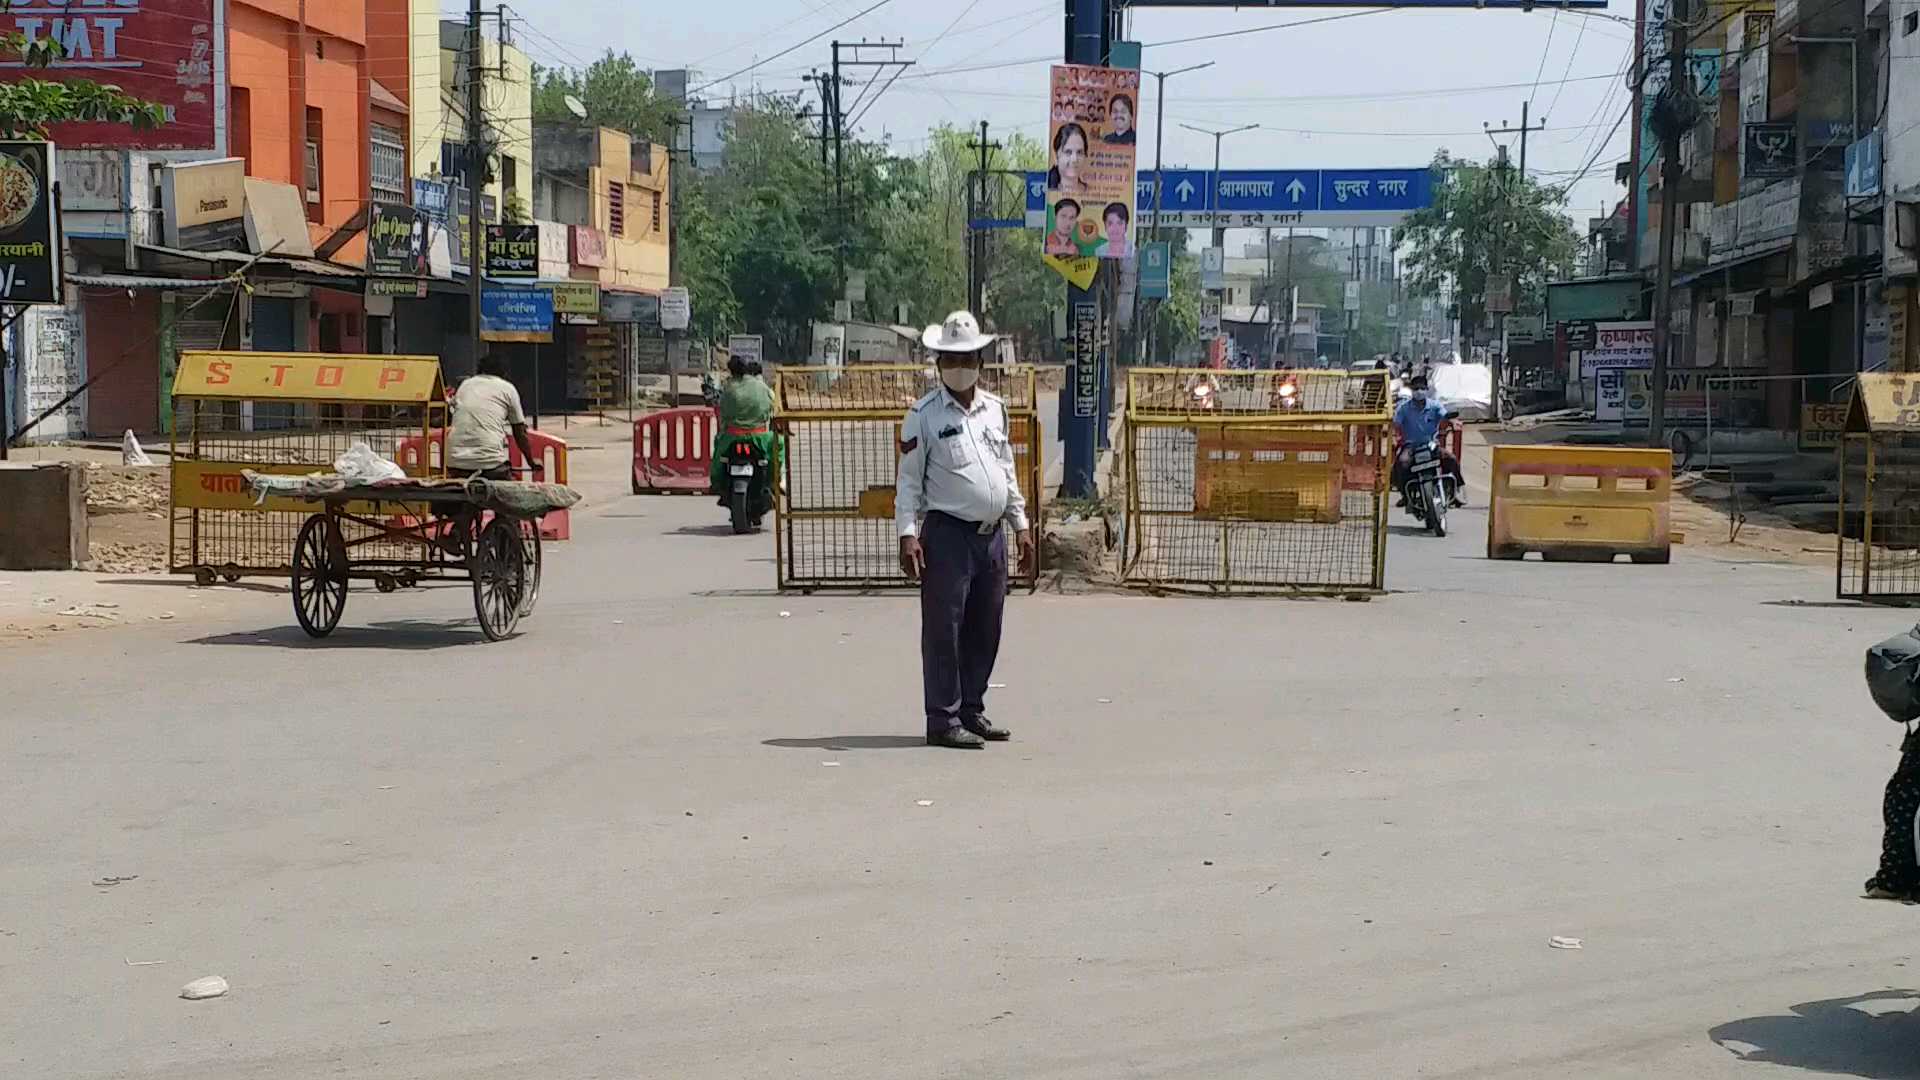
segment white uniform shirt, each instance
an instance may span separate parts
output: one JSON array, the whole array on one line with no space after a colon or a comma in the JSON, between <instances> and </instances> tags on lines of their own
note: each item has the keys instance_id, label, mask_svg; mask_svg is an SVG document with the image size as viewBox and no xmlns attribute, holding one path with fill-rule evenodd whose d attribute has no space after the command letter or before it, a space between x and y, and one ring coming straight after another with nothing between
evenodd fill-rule
<instances>
[{"instance_id":1,"label":"white uniform shirt","mask_svg":"<svg viewBox=\"0 0 1920 1080\"><path fill-rule=\"evenodd\" d=\"M983 389L976 389L971 409L964 407L943 387L917 401L904 418L901 433L901 453L896 492L896 527L900 537L917 536L924 515L935 510L969 522L1005 521L1017 531L1029 528L1024 496L1018 487L1004 401Z\"/></svg>"}]
</instances>

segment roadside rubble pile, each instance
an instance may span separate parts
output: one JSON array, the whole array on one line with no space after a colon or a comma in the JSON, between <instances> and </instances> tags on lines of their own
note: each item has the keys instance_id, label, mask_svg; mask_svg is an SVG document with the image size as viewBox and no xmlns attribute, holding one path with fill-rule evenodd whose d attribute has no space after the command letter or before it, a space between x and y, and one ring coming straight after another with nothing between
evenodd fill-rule
<instances>
[{"instance_id":1,"label":"roadside rubble pile","mask_svg":"<svg viewBox=\"0 0 1920 1080\"><path fill-rule=\"evenodd\" d=\"M165 544L133 543L107 543L95 542L90 545L88 566L95 572L125 574L164 572L168 567L168 553Z\"/></svg>"},{"instance_id":2,"label":"roadside rubble pile","mask_svg":"<svg viewBox=\"0 0 1920 1080\"><path fill-rule=\"evenodd\" d=\"M136 467L115 467L96 464L88 464L87 506L90 516L130 513L160 514L167 508L169 495L167 470L158 466Z\"/></svg>"}]
</instances>

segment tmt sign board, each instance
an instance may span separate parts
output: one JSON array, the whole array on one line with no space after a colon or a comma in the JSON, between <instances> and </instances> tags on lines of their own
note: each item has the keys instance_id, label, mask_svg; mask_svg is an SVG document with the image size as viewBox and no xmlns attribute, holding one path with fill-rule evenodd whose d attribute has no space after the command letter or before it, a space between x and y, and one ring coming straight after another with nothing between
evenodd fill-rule
<instances>
[{"instance_id":1,"label":"tmt sign board","mask_svg":"<svg viewBox=\"0 0 1920 1080\"><path fill-rule=\"evenodd\" d=\"M46 68L33 68L16 59L0 62L0 80L41 79L52 81L83 79L116 86L132 96L164 106L167 122L152 130L135 129L123 124L90 121L53 124L47 130L52 141L61 148L216 149L216 101L226 93L224 0L15 0L0 13L0 29L18 31L30 43L46 40L58 42L65 54Z\"/></svg>"}]
</instances>

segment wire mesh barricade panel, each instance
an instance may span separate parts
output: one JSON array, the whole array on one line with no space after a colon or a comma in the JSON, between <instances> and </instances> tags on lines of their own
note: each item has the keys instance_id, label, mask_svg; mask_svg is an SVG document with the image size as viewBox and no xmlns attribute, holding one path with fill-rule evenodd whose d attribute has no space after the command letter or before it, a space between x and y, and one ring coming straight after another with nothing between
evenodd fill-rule
<instances>
[{"instance_id":1,"label":"wire mesh barricade panel","mask_svg":"<svg viewBox=\"0 0 1920 1080\"><path fill-rule=\"evenodd\" d=\"M228 400L176 399L170 530L170 568L175 572L201 571L228 575L286 573L301 523L320 507L281 497L256 505L241 471L295 474L332 470L334 461L358 441L388 460L403 461L402 443L421 440L428 429L422 407L298 402L253 403ZM356 558L416 562L425 557L418 546L382 542L360 543L375 530L346 521L342 528Z\"/></svg>"},{"instance_id":2,"label":"wire mesh barricade panel","mask_svg":"<svg viewBox=\"0 0 1920 1080\"><path fill-rule=\"evenodd\" d=\"M1384 373L1135 369L1129 380L1127 455L1129 484L1123 578L1130 583L1158 587L1345 592L1378 591L1384 581L1385 491L1388 474L1387 380Z\"/></svg>"},{"instance_id":3,"label":"wire mesh barricade panel","mask_svg":"<svg viewBox=\"0 0 1920 1080\"><path fill-rule=\"evenodd\" d=\"M776 428L785 445L777 512L778 584L781 589L913 587L898 565L898 538L894 517L901 423L913 404L938 386L932 367L909 365L857 365L840 368L783 368L776 372ZM1026 365L990 365L984 369L980 385L1004 400L1021 489L1027 494L1030 517L1039 520L1037 493L1041 471L1033 371Z\"/></svg>"},{"instance_id":4,"label":"wire mesh barricade panel","mask_svg":"<svg viewBox=\"0 0 1920 1080\"><path fill-rule=\"evenodd\" d=\"M1920 599L1920 436L1902 433L1848 434L1842 442L1840 478L1843 499L1840 517L1838 596L1849 599Z\"/></svg>"}]
</instances>

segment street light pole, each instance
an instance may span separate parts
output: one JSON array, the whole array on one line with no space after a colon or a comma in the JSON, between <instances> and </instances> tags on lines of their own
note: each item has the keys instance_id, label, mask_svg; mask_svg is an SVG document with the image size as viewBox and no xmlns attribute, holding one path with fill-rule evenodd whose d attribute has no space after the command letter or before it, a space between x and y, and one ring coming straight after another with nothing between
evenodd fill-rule
<instances>
[{"instance_id":1,"label":"street light pole","mask_svg":"<svg viewBox=\"0 0 1920 1080\"><path fill-rule=\"evenodd\" d=\"M1154 197L1152 209L1150 232L1151 240L1157 243L1161 240L1160 220L1163 198L1162 155L1164 124L1165 81L1172 76L1211 67L1215 61L1207 62L1167 72L1147 72L1156 78L1156 130L1154 172ZM1158 312L1161 301L1156 300L1153 306L1153 313L1147 334L1138 335L1138 339L1149 344L1149 359L1158 352Z\"/></svg>"},{"instance_id":2,"label":"street light pole","mask_svg":"<svg viewBox=\"0 0 1920 1080\"><path fill-rule=\"evenodd\" d=\"M1215 143L1214 165L1209 185L1208 214L1212 229L1210 247L1223 250L1225 229L1219 222L1218 200L1219 199L1222 146L1224 138L1230 135L1257 129L1261 126L1255 123L1218 131L1182 123L1182 128L1212 137ZM1218 296L1222 289L1204 290Z\"/></svg>"}]
</instances>

